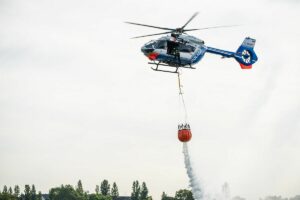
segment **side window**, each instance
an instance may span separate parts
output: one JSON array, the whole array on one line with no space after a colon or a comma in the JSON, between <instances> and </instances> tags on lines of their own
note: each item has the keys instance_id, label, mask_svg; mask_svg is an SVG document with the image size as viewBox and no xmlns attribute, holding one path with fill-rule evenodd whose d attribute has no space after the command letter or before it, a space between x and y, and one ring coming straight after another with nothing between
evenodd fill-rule
<instances>
[{"instance_id":1,"label":"side window","mask_svg":"<svg viewBox=\"0 0 300 200\"><path fill-rule=\"evenodd\" d=\"M188 45L180 44L179 49L180 53L181 52L191 53L195 51L195 47Z\"/></svg>"}]
</instances>

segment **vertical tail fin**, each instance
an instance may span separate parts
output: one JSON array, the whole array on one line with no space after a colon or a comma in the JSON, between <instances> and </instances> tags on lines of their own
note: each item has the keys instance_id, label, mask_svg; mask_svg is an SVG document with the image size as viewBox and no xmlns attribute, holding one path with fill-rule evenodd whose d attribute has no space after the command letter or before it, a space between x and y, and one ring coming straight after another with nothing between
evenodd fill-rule
<instances>
[{"instance_id":1,"label":"vertical tail fin","mask_svg":"<svg viewBox=\"0 0 300 200\"><path fill-rule=\"evenodd\" d=\"M234 57L236 60L240 65L242 69L250 69L252 68L252 64L254 64L258 59L254 51L254 48L256 40L249 37L246 37L241 46L239 47L237 51L234 55Z\"/></svg>"}]
</instances>

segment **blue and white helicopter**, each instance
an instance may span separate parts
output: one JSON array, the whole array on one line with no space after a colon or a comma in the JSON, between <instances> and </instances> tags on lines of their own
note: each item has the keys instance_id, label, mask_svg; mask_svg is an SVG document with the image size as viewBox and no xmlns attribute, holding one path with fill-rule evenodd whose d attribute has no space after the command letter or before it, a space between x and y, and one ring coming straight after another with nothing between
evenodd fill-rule
<instances>
[{"instance_id":1,"label":"blue and white helicopter","mask_svg":"<svg viewBox=\"0 0 300 200\"><path fill-rule=\"evenodd\" d=\"M141 50L150 60L149 64L156 65L156 67L151 69L158 71L174 73L177 73L180 67L184 68L195 69L193 66L201 60L206 52L214 54L220 55L224 58L234 58L240 65L242 69L251 69L253 64L257 61L257 57L253 49L255 45L256 40L249 37L246 38L236 52L233 52L219 49L206 46L203 41L193 36L186 34L186 32L200 30L217 28L228 27L233 27L231 26L218 26L201 28L193 29L184 29L188 24L192 20L197 16L198 12L196 12L181 28L168 28L149 25L131 22L125 22L125 23L158 29L167 30L167 32L145 35L132 38L139 38L158 35L169 34L171 35L164 36L156 40L151 41L142 46ZM174 71L169 70L169 66L176 69ZM162 70L160 66L165 66Z\"/></svg>"}]
</instances>

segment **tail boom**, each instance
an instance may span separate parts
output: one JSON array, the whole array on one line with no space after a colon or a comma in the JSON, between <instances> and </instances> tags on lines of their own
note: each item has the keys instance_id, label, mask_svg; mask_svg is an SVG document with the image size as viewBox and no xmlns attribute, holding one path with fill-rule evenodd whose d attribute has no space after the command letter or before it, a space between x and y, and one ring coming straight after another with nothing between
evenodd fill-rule
<instances>
[{"instance_id":1,"label":"tail boom","mask_svg":"<svg viewBox=\"0 0 300 200\"><path fill-rule=\"evenodd\" d=\"M235 59L240 65L242 69L251 69L253 64L258 60L258 59L254 51L255 41L257 40L247 37L243 42L236 52L232 52L215 48L211 47L207 47L207 48L206 52L219 55L226 58L235 58Z\"/></svg>"},{"instance_id":2,"label":"tail boom","mask_svg":"<svg viewBox=\"0 0 300 200\"><path fill-rule=\"evenodd\" d=\"M226 58L233 57L234 57L234 52L227 51L211 47L207 47L207 48L206 52L214 54L221 55L223 57L228 57Z\"/></svg>"}]
</instances>

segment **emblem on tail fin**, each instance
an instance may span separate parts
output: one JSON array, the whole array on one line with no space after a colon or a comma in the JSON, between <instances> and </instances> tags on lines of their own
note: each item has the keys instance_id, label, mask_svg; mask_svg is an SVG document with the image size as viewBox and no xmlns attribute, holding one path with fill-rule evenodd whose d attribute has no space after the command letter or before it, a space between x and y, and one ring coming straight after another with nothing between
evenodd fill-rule
<instances>
[{"instance_id":1,"label":"emblem on tail fin","mask_svg":"<svg viewBox=\"0 0 300 200\"><path fill-rule=\"evenodd\" d=\"M254 64L257 60L258 59L255 53L253 48L254 48L256 40L248 37L247 36L240 47L239 47L237 51L234 55L234 57L240 65L242 69L250 69L252 68L252 64Z\"/></svg>"},{"instance_id":2,"label":"emblem on tail fin","mask_svg":"<svg viewBox=\"0 0 300 200\"><path fill-rule=\"evenodd\" d=\"M245 63L250 63L251 59L251 56L249 51L245 50L243 50L242 54L242 58Z\"/></svg>"}]
</instances>

